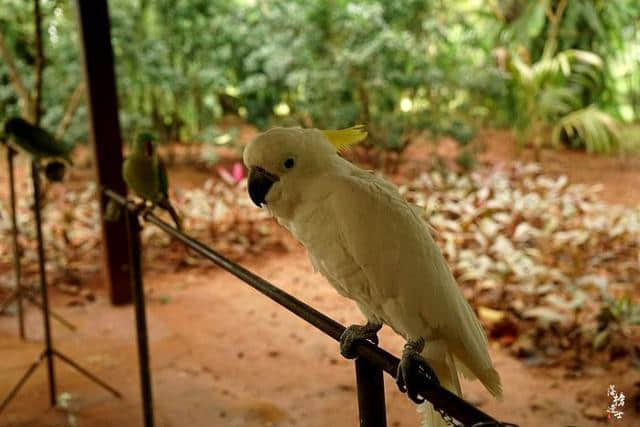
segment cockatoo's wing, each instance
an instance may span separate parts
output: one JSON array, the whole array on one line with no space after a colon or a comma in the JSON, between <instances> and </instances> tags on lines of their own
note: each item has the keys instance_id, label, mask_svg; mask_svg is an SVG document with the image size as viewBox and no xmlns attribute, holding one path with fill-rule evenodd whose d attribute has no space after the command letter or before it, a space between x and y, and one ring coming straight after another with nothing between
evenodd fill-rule
<instances>
[{"instance_id":1,"label":"cockatoo's wing","mask_svg":"<svg viewBox=\"0 0 640 427\"><path fill-rule=\"evenodd\" d=\"M324 177L324 184L332 188L328 201L334 214L340 245L357 266L359 271L334 272L334 280L343 281L342 286L352 289L349 283L352 278L363 273L369 285L361 291L361 295L352 296L359 302L365 301L378 316L395 330L407 338L419 338L444 340L452 354L483 382L492 393L499 393L500 383L488 354L486 337L471 308L465 300L448 268L445 260L422 220L398 192L393 185L374 175L354 168L352 175Z\"/></svg>"}]
</instances>

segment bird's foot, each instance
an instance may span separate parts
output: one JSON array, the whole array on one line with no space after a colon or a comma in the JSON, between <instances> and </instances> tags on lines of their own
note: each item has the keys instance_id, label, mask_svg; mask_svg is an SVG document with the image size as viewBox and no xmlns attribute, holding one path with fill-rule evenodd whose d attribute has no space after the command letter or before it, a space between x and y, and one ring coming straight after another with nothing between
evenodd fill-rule
<instances>
[{"instance_id":1,"label":"bird's foot","mask_svg":"<svg viewBox=\"0 0 640 427\"><path fill-rule=\"evenodd\" d=\"M109 222L118 222L122 214L122 207L113 200L109 200L107 203L104 214L104 219Z\"/></svg>"},{"instance_id":2,"label":"bird's foot","mask_svg":"<svg viewBox=\"0 0 640 427\"><path fill-rule=\"evenodd\" d=\"M377 332L381 329L382 325L368 322L366 325L352 325L346 328L340 338L340 351L343 357L350 359L354 359L357 355L354 350L354 344L359 341L367 340L376 345L379 343Z\"/></svg>"},{"instance_id":3,"label":"bird's foot","mask_svg":"<svg viewBox=\"0 0 640 427\"><path fill-rule=\"evenodd\" d=\"M435 373L427 361L420 355L425 345L424 339L420 338L419 340L407 342L404 347L402 358L398 366L396 378L396 382L401 392L406 392L411 400L418 404L424 402L425 399L419 395L416 389L417 385L417 377L420 376L426 377L434 383L439 384L439 381Z\"/></svg>"},{"instance_id":4,"label":"bird's foot","mask_svg":"<svg viewBox=\"0 0 640 427\"><path fill-rule=\"evenodd\" d=\"M150 212L154 209L154 205L149 205L146 200L143 200L143 201L136 203L133 208L133 212L140 217L143 218Z\"/></svg>"}]
</instances>

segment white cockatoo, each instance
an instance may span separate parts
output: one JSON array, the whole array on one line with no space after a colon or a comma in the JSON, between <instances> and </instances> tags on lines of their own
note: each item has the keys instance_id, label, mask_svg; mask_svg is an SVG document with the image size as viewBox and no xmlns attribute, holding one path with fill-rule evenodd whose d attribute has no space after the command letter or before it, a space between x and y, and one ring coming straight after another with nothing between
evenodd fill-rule
<instances>
[{"instance_id":1,"label":"white cockatoo","mask_svg":"<svg viewBox=\"0 0 640 427\"><path fill-rule=\"evenodd\" d=\"M362 170L338 155L340 150L366 137L366 132L358 127L334 131L294 128L274 128L261 134L244 149L243 160L249 171L248 191L251 199L259 207L266 206L270 213L302 243L308 252L314 269L322 273L338 293L355 301L367 321L366 325L350 325L340 339L341 352L345 357L354 358L353 343L359 340L369 340L377 344L377 332L384 323L407 340L397 374L398 387L418 403L424 402L413 388L412 378L420 367L430 376L448 390L461 396L458 370L469 378L478 378L493 396L501 396L501 382L488 353L486 336L471 307L464 298L441 253L415 206L408 203L393 185L369 171ZM424 425L446 425L442 418L426 401L421 409L425 414Z\"/></svg>"}]
</instances>

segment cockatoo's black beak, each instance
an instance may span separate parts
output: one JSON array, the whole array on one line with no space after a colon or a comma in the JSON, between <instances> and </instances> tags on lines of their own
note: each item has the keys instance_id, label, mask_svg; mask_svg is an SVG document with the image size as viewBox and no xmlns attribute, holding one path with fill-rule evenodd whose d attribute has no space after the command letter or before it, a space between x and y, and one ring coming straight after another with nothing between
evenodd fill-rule
<instances>
[{"instance_id":1,"label":"cockatoo's black beak","mask_svg":"<svg viewBox=\"0 0 640 427\"><path fill-rule=\"evenodd\" d=\"M265 203L265 199L270 189L275 182L279 181L279 177L267 171L260 167L251 167L248 182L248 191L251 199L259 208Z\"/></svg>"}]
</instances>

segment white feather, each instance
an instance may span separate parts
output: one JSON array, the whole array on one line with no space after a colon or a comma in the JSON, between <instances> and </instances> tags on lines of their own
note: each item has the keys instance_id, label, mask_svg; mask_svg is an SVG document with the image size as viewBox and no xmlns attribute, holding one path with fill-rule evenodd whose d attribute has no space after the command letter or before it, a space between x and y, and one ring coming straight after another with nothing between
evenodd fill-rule
<instances>
[{"instance_id":1,"label":"white feather","mask_svg":"<svg viewBox=\"0 0 640 427\"><path fill-rule=\"evenodd\" d=\"M299 170L295 180L282 180L268 204L277 219L306 247L314 267L324 275L340 294L355 300L369 321L382 321L408 340L425 339L426 345L423 355L431 364L443 385L456 394L461 394L457 370L478 378L493 395L501 395L500 377L494 368L487 349L487 339L474 313L459 289L439 249L419 213L401 196L396 187L376 175L360 169L337 156L327 158L320 172L306 174ZM424 417L438 423L442 421L438 414L429 409Z\"/></svg>"}]
</instances>

